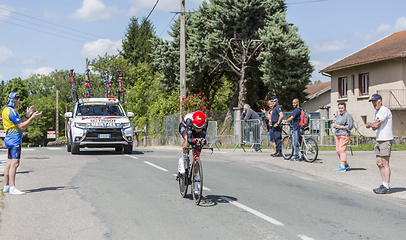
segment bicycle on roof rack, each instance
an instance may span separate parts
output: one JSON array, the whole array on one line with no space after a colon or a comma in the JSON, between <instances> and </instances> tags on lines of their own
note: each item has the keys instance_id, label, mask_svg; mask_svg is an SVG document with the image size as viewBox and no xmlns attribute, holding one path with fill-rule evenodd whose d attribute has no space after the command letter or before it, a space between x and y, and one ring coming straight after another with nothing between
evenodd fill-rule
<instances>
[{"instance_id":1,"label":"bicycle on roof rack","mask_svg":"<svg viewBox=\"0 0 406 240\"><path fill-rule=\"evenodd\" d=\"M86 71L85 87L84 98L90 98L91 96L91 89L89 75L90 70L88 68Z\"/></svg>"},{"instance_id":2,"label":"bicycle on roof rack","mask_svg":"<svg viewBox=\"0 0 406 240\"><path fill-rule=\"evenodd\" d=\"M72 84L70 92L71 92L73 100L76 102L78 101L77 86L75 76L74 69L70 69L70 76L72 79Z\"/></svg>"},{"instance_id":3,"label":"bicycle on roof rack","mask_svg":"<svg viewBox=\"0 0 406 240\"><path fill-rule=\"evenodd\" d=\"M110 78L109 71L106 71L106 76L107 76L105 81L104 82L104 87L105 97L107 98L111 98L113 97L112 90L112 82Z\"/></svg>"},{"instance_id":4,"label":"bicycle on roof rack","mask_svg":"<svg viewBox=\"0 0 406 240\"><path fill-rule=\"evenodd\" d=\"M124 96L125 90L123 86L123 76L125 75L121 74L121 72L119 69L118 72L117 70L118 74L117 90L116 90L118 97L117 97L120 102L123 102L124 100Z\"/></svg>"}]
</instances>

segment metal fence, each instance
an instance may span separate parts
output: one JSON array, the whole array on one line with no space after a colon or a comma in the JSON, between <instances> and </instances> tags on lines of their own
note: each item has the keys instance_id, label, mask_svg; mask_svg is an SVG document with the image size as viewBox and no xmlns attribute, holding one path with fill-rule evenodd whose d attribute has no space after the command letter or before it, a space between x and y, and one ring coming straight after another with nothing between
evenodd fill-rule
<instances>
[{"instance_id":1,"label":"metal fence","mask_svg":"<svg viewBox=\"0 0 406 240\"><path fill-rule=\"evenodd\" d=\"M311 129L310 133L316 133L312 136L317 140L319 146L336 146L335 143L335 134L334 136L335 129L331 127L335 124L335 119L311 119L311 126L315 127L313 128L309 128ZM351 131L351 135L350 140L348 147L358 147L359 139L358 122L354 120L354 126Z\"/></svg>"},{"instance_id":2,"label":"metal fence","mask_svg":"<svg viewBox=\"0 0 406 240\"><path fill-rule=\"evenodd\" d=\"M244 151L245 151L244 146L247 145L251 145L251 151L253 147L256 150L262 151L260 147L261 141L261 120L257 119L251 119L247 120L235 120L234 123L234 141L235 145L234 152L238 145L242 146Z\"/></svg>"},{"instance_id":3,"label":"metal fence","mask_svg":"<svg viewBox=\"0 0 406 240\"><path fill-rule=\"evenodd\" d=\"M213 143L217 148L219 151L219 148L217 144L218 135L217 134L218 130L217 129L217 121L209 121L206 133L206 138L207 142L209 145L209 147L212 147Z\"/></svg>"}]
</instances>

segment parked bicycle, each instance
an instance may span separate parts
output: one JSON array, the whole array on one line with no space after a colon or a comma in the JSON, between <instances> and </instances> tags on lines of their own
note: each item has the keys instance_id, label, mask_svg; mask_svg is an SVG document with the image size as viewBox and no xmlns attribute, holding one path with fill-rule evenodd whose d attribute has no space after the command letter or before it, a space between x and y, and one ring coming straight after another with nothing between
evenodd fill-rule
<instances>
[{"instance_id":1,"label":"parked bicycle","mask_svg":"<svg viewBox=\"0 0 406 240\"><path fill-rule=\"evenodd\" d=\"M299 153L302 159L303 159L307 162L313 162L317 159L318 153L318 146L317 142L314 138L310 137L306 137L304 134L299 136L302 139L299 143ZM282 154L285 160L287 160L291 159L294 154L293 141L293 139L292 134L287 134L285 130L282 127L282 130L286 136L282 139ZM286 125L290 127L290 130L292 130L292 125L290 124L283 124L284 126ZM304 131L308 130L308 128L307 127Z\"/></svg>"},{"instance_id":2,"label":"parked bicycle","mask_svg":"<svg viewBox=\"0 0 406 240\"><path fill-rule=\"evenodd\" d=\"M183 148L183 150L188 150L186 158L185 170L185 174L178 174L177 178L179 189L180 194L183 199L186 196L189 184L191 186L191 192L195 205L199 205L202 196L203 186L203 174L202 165L199 157L196 150L209 149L213 152L213 148L205 148L201 145L195 145L191 147ZM192 150L193 154L193 160L194 161L190 162L189 155L189 150Z\"/></svg>"}]
</instances>

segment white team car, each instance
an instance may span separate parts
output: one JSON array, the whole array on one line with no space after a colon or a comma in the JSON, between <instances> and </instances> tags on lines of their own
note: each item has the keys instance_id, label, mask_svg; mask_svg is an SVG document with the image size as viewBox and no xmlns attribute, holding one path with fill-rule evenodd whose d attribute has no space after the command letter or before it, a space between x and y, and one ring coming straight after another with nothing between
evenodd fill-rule
<instances>
[{"instance_id":1,"label":"white team car","mask_svg":"<svg viewBox=\"0 0 406 240\"><path fill-rule=\"evenodd\" d=\"M113 147L117 151L121 151L124 147L124 153L128 154L132 153L133 143L133 128L129 119L135 116L132 112L125 113L119 101L119 100L111 98L88 98L78 100L75 104L73 111L65 113L65 118L67 118L66 134L67 136L67 151L73 154L79 154L80 148L88 147L89 148L100 148Z\"/></svg>"}]
</instances>

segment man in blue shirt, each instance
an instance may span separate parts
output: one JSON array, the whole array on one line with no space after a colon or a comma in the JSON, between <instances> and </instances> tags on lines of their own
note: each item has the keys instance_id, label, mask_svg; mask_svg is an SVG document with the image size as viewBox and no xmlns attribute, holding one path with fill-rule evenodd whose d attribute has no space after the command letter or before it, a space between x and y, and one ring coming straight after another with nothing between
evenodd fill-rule
<instances>
[{"instance_id":1,"label":"man in blue shirt","mask_svg":"<svg viewBox=\"0 0 406 240\"><path fill-rule=\"evenodd\" d=\"M272 153L271 156L276 157L282 157L282 144L281 140L282 132L282 126L281 124L283 117L282 107L278 104L278 100L276 96L271 96L271 100L274 104L274 108L272 112L271 122L272 122L273 127L274 137L276 145L276 151L273 155Z\"/></svg>"},{"instance_id":2,"label":"man in blue shirt","mask_svg":"<svg viewBox=\"0 0 406 240\"><path fill-rule=\"evenodd\" d=\"M301 128L298 123L301 121L301 109L299 106L299 100L295 98L292 102L294 109L291 117L289 117L286 121L282 122L285 123L292 122L293 126L293 136L292 134L293 139L294 153L294 158L291 159L291 161L299 161L299 144L301 141L300 136L302 135Z\"/></svg>"},{"instance_id":3,"label":"man in blue shirt","mask_svg":"<svg viewBox=\"0 0 406 240\"><path fill-rule=\"evenodd\" d=\"M15 186L15 179L16 171L20 163L21 149L21 145L23 132L29 125L33 120L40 117L42 113L34 112L34 106L27 108L26 114L20 117L16 110L19 105L20 101L20 95L15 92L11 92L9 95L7 106L2 112L3 124L4 128L6 131L6 137L4 138L5 146L8 150L8 159L6 165L4 169L4 184L3 193L8 192L13 195L22 195L26 193L18 190Z\"/></svg>"}]
</instances>

